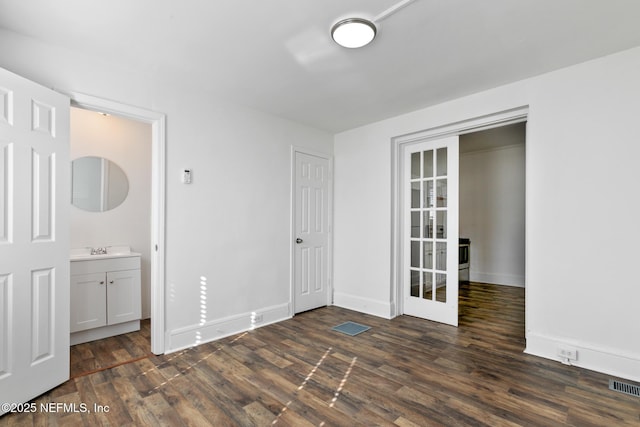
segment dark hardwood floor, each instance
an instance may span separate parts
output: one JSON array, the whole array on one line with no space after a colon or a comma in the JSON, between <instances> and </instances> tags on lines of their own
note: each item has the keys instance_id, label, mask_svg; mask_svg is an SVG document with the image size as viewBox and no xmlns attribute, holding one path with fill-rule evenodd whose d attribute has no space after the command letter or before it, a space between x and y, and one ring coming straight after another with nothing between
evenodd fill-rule
<instances>
[{"instance_id":1,"label":"dark hardwood floor","mask_svg":"<svg viewBox=\"0 0 640 427\"><path fill-rule=\"evenodd\" d=\"M134 361L150 356L150 319L141 320L141 327L139 331L115 336L100 340L74 345L70 347L70 375L72 379L74 378Z\"/></svg>"},{"instance_id":2,"label":"dark hardwood floor","mask_svg":"<svg viewBox=\"0 0 640 427\"><path fill-rule=\"evenodd\" d=\"M472 283L462 285L460 291L460 327L456 328L407 316L387 320L335 307L328 307L300 314L289 320L169 355L144 357L140 360L75 378L36 399L36 403L85 403L92 413L63 412L59 413L9 414L0 418L0 424L32 426L54 425L171 426L375 426L633 426L640 426L640 399L608 390L609 376L524 354L524 289ZM354 337L331 331L332 327L346 320L371 326L370 330ZM107 413L93 413L94 404L110 407Z\"/></svg>"}]
</instances>

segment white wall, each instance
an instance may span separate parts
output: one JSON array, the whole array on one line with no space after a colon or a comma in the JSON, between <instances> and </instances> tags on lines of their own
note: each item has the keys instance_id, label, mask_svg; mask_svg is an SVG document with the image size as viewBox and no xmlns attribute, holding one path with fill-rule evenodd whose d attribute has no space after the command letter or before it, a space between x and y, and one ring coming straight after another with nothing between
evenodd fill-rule
<instances>
[{"instance_id":1,"label":"white wall","mask_svg":"<svg viewBox=\"0 0 640 427\"><path fill-rule=\"evenodd\" d=\"M522 106L529 106L526 152L526 257L527 267L526 320L527 352L555 359L557 343L567 343L579 349L577 365L640 381L640 323L637 318L640 290L632 268L636 260L636 243L640 238L640 205L636 196L640 170L637 166L640 150L637 122L640 110L640 47L617 54L480 93L338 134L335 138L335 245L334 284L337 304L384 316L393 312L391 281L391 138L398 136Z\"/></svg>"},{"instance_id":2,"label":"white wall","mask_svg":"<svg viewBox=\"0 0 640 427\"><path fill-rule=\"evenodd\" d=\"M517 145L478 151L467 152L460 155L460 165L459 188L460 200L459 231L461 237L471 238L471 252L470 281L523 287L525 283L525 147L522 143ZM466 134L460 137L460 145L465 144Z\"/></svg>"},{"instance_id":3,"label":"white wall","mask_svg":"<svg viewBox=\"0 0 640 427\"><path fill-rule=\"evenodd\" d=\"M115 116L104 116L96 112L77 108L71 108L70 147L71 160L86 156L96 156L105 158L117 164L124 172L128 179L129 189L127 197L120 206L105 212L90 212L71 206L71 247L99 247L117 245L130 245L134 251L141 253L142 303L142 318L150 317L150 255L151 239L150 235L151 185L151 125Z\"/></svg>"},{"instance_id":4,"label":"white wall","mask_svg":"<svg viewBox=\"0 0 640 427\"><path fill-rule=\"evenodd\" d=\"M290 158L292 145L332 154L332 135L270 115L221 101L199 88L190 87L189 78L159 81L151 69L140 73L127 69L125 63L117 66L103 62L100 58L88 57L0 30L0 66L44 85L66 92L79 92L167 114L166 264L166 310L167 350L173 350L249 328L251 312L264 313L264 323L289 316L290 286ZM185 168L193 168L193 184L187 185L180 183L180 171Z\"/></svg>"}]
</instances>

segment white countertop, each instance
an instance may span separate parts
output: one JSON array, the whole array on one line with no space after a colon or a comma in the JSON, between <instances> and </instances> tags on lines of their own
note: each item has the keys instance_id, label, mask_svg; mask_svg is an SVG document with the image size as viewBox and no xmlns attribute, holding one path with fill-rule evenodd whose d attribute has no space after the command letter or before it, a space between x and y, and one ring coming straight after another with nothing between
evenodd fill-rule
<instances>
[{"instance_id":1,"label":"white countertop","mask_svg":"<svg viewBox=\"0 0 640 427\"><path fill-rule=\"evenodd\" d=\"M91 248L89 247L71 249L70 256L70 261L80 261L104 259L130 257L141 256L141 254L136 252L131 252L130 246L107 246L107 254L101 254L91 255Z\"/></svg>"}]
</instances>

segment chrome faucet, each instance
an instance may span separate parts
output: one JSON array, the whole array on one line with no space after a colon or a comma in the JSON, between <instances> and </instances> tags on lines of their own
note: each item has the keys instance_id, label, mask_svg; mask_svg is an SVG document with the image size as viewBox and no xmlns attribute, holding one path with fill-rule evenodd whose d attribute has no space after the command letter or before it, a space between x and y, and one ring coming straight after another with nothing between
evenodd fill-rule
<instances>
[{"instance_id":1,"label":"chrome faucet","mask_svg":"<svg viewBox=\"0 0 640 427\"><path fill-rule=\"evenodd\" d=\"M107 254L107 250L106 247L100 247L96 248L92 248L90 254L93 255L98 255Z\"/></svg>"}]
</instances>

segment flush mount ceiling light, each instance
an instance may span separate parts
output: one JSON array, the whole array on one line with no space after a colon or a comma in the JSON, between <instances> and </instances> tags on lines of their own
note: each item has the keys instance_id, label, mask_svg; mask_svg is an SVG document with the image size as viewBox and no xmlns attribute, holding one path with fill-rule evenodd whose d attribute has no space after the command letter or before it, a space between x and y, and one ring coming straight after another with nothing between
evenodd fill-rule
<instances>
[{"instance_id":1,"label":"flush mount ceiling light","mask_svg":"<svg viewBox=\"0 0 640 427\"><path fill-rule=\"evenodd\" d=\"M341 20L331 27L331 35L334 41L340 45L347 48L359 48L367 45L376 37L377 29L375 22L379 22L415 0L402 0L377 16L371 20L356 17Z\"/></svg>"},{"instance_id":2,"label":"flush mount ceiling light","mask_svg":"<svg viewBox=\"0 0 640 427\"><path fill-rule=\"evenodd\" d=\"M334 41L340 45L347 48L360 48L370 43L375 37L377 30L376 26L370 21L360 18L348 18L338 22L331 28L331 35Z\"/></svg>"}]
</instances>

